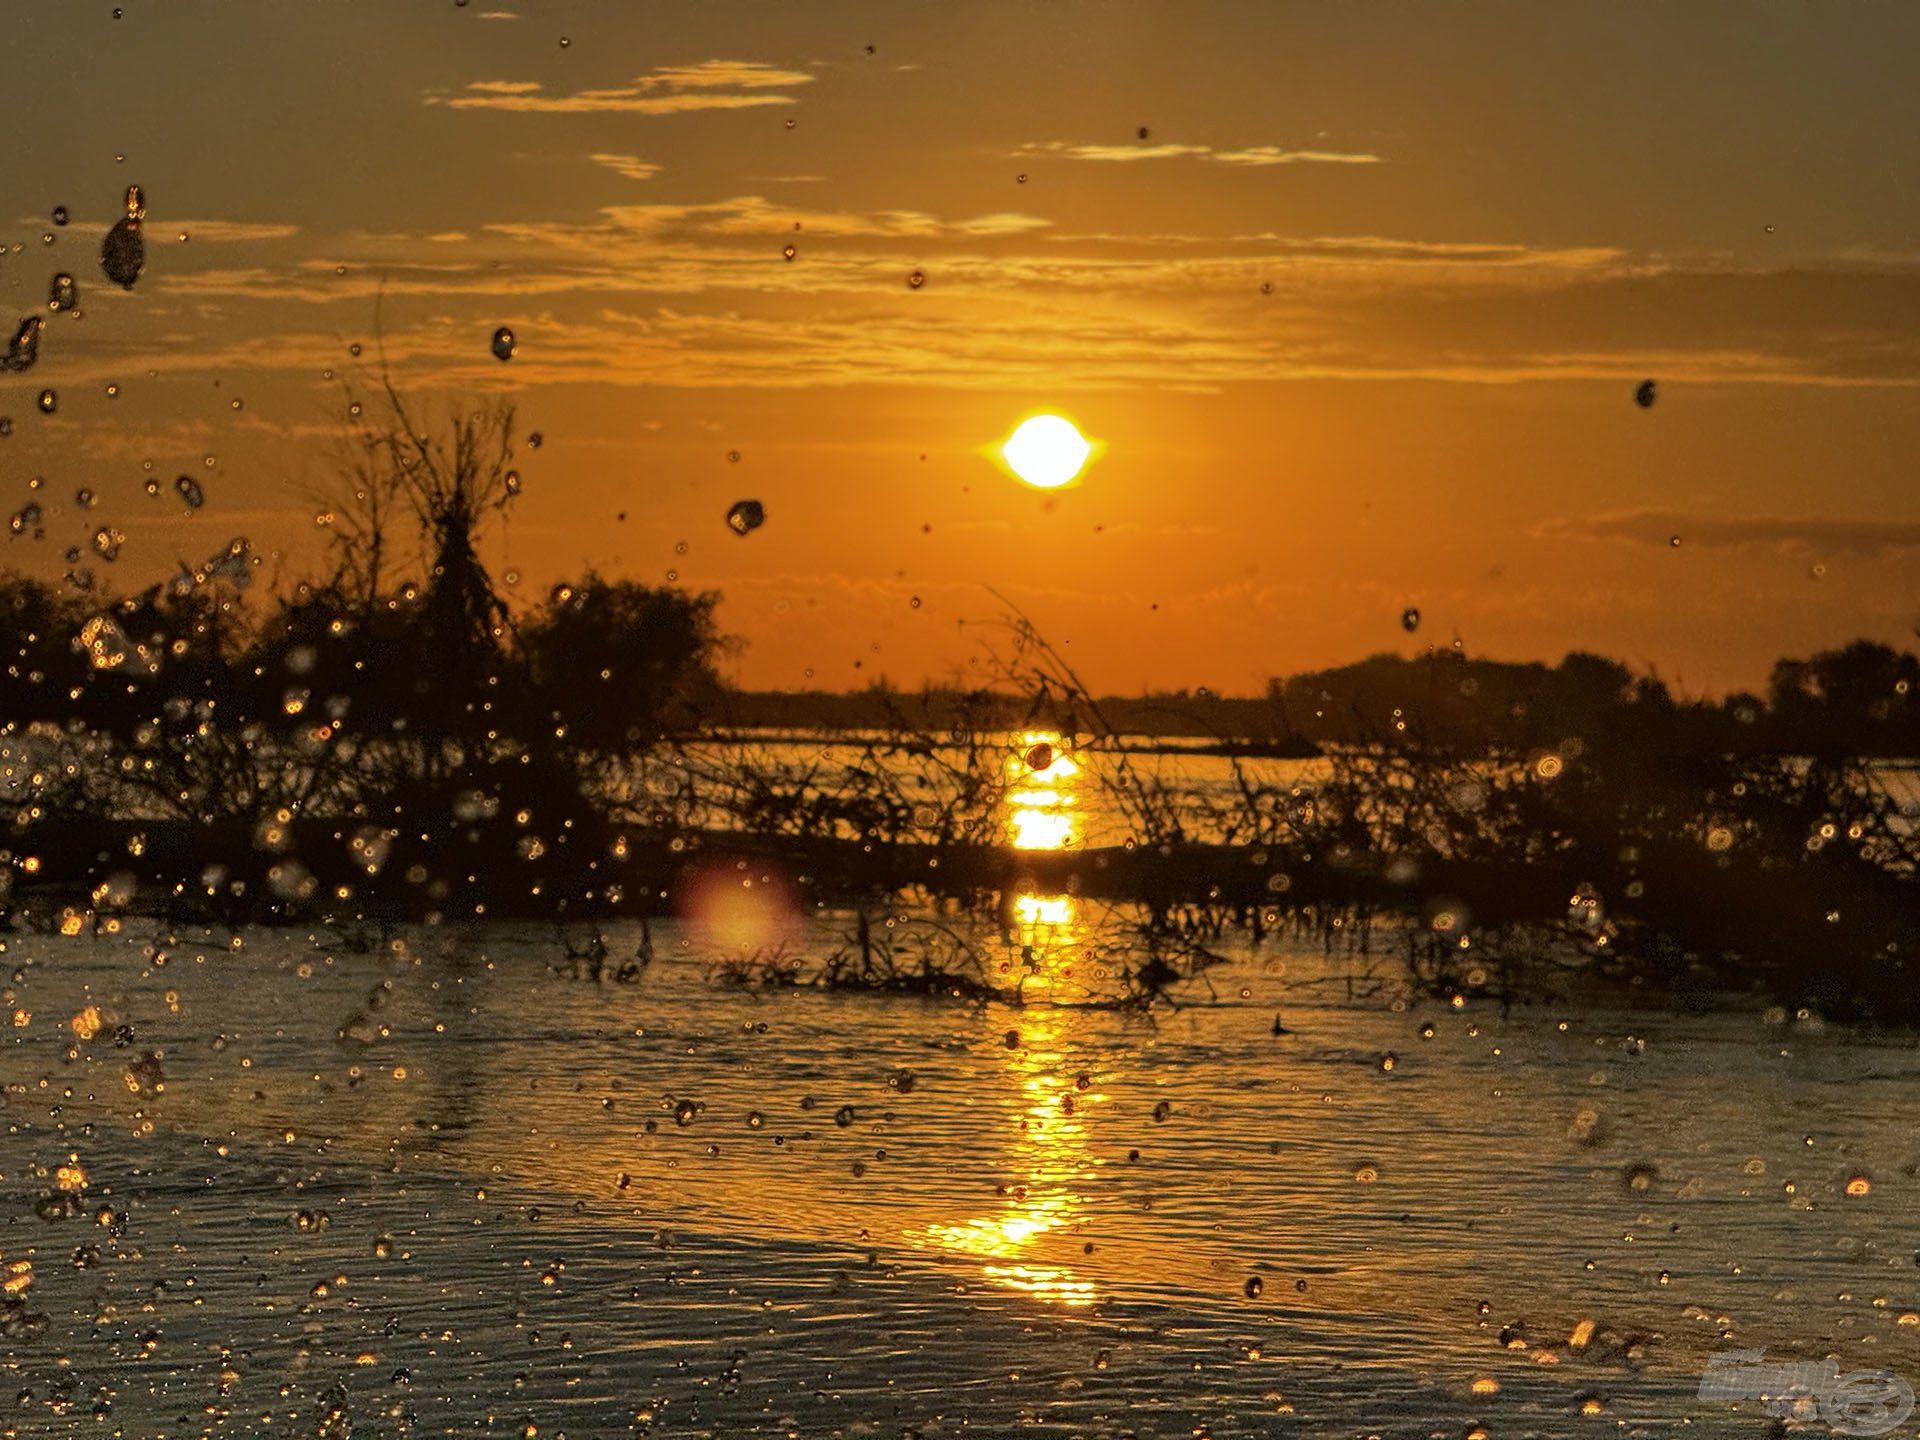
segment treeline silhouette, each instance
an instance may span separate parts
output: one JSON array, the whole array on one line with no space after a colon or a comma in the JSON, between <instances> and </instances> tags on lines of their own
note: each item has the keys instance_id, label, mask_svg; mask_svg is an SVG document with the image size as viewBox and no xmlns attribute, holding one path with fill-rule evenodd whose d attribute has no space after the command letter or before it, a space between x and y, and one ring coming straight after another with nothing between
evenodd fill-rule
<instances>
[{"instance_id":1,"label":"treeline silhouette","mask_svg":"<svg viewBox=\"0 0 1920 1440\"><path fill-rule=\"evenodd\" d=\"M1764 694L1737 692L1720 699L1677 698L1664 681L1597 654L1571 651L1558 665L1493 661L1446 648L1411 657L1380 654L1352 664L1272 679L1261 697L1239 697L1187 690L1099 698L1099 706L1119 733L1145 741L1195 741L1180 748L1308 757L1327 747L1376 744L1393 739L1396 721L1412 720L1427 741L1519 749L1551 745L1590 726L1595 716L1625 707L1660 725L1663 747L1698 753L1782 753L1877 758L1920 758L1920 656L1860 639L1843 647L1776 662ZM876 729L902 721L935 730L980 716L981 692L937 687L904 692L881 680L855 692L731 692L714 718L735 726L794 731ZM987 696L990 718L1007 729L1032 722L1030 695L1008 691Z\"/></svg>"},{"instance_id":2,"label":"treeline silhouette","mask_svg":"<svg viewBox=\"0 0 1920 1440\"><path fill-rule=\"evenodd\" d=\"M607 897L597 874L610 818L600 800L609 772L712 707L722 643L713 619L717 597L587 575L523 614L511 614L478 552L483 533L519 496L513 409L497 404L429 420L391 385L352 400L335 472L312 496L331 543L323 573L258 601L247 594L253 566L244 542L143 592L103 603L18 575L0 576L0 712L8 742L1 774L14 862L0 871L10 891L83 886L102 911L142 894L180 910L269 918L324 906L475 914Z\"/></svg>"},{"instance_id":3,"label":"treeline silhouette","mask_svg":"<svg viewBox=\"0 0 1920 1440\"><path fill-rule=\"evenodd\" d=\"M875 903L905 890L1005 917L1014 895L1040 885L1138 907L1155 937L1303 924L1352 935L1392 920L1418 982L1448 992L1528 993L1576 971L1679 995L1738 985L1838 1014L1920 1021L1910 970L1920 933L1914 773L1884 759L1920 755L1920 661L1866 641L1777 665L1766 694L1679 701L1659 679L1584 653L1553 666L1500 664L1441 650L1410 659L1387 656L1274 683L1265 697L1098 697L1022 618L988 688L780 697L729 691L715 597L588 574L514 613L481 558L483 537L519 497L514 412L499 403L428 418L385 383L350 402L339 456L312 498L331 543L317 575L259 595L244 542L139 594L109 599L0 575L0 826L0 901L16 919L80 929L143 911L177 919L648 915L669 908L686 869L730 854L780 868L810 901ZM1040 727L1077 753L1129 828L1125 846L1029 855L1006 846L1004 801L1038 759L1021 732ZM1138 735L1208 736L1231 781L1203 798L1139 756ZM1156 949L1128 983L1149 994L1215 962L1197 941L1181 967ZM847 730L836 746L772 747L729 736L744 726ZM1260 754L1314 755L1297 767L1260 765Z\"/></svg>"}]
</instances>

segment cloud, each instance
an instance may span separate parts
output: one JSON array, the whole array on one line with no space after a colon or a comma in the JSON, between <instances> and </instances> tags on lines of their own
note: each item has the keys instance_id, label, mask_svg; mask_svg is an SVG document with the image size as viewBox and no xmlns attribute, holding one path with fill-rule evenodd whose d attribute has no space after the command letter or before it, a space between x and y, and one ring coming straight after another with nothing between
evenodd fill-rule
<instances>
[{"instance_id":1,"label":"cloud","mask_svg":"<svg viewBox=\"0 0 1920 1440\"><path fill-rule=\"evenodd\" d=\"M1171 143L1128 145L1053 141L1024 144L1012 153L1017 157L1051 157L1084 162L1125 163L1171 159L1191 159L1243 167L1266 167L1299 164L1371 165L1384 163L1383 158L1373 153L1306 149L1289 149L1268 145L1222 150L1207 145Z\"/></svg>"},{"instance_id":2,"label":"cloud","mask_svg":"<svg viewBox=\"0 0 1920 1440\"><path fill-rule=\"evenodd\" d=\"M214 244L255 242L290 238L302 234L302 227L292 223L242 221L211 218L193 218L175 219L169 216L164 225L149 224L147 228L149 247L178 244L178 236L184 234L190 243ZM72 222L76 230L105 229L111 220L90 220L82 218ZM42 223L32 217L14 222L21 225L34 225Z\"/></svg>"},{"instance_id":3,"label":"cloud","mask_svg":"<svg viewBox=\"0 0 1920 1440\"><path fill-rule=\"evenodd\" d=\"M565 94L549 93L539 81L471 81L463 92L451 96L432 92L423 97L424 103L462 110L486 109L523 113L573 114L612 113L655 115L795 104L793 97L771 91L813 83L816 77L805 71L777 69L759 62L715 59L691 65L658 67L623 86L587 89Z\"/></svg>"},{"instance_id":4,"label":"cloud","mask_svg":"<svg viewBox=\"0 0 1920 1440\"><path fill-rule=\"evenodd\" d=\"M1532 533L1536 539L1620 542L1672 547L1677 536L1681 547L1733 549L1756 547L1874 557L1920 548L1920 521L1762 516L1703 516L1651 509L1641 509L1555 519L1535 527Z\"/></svg>"},{"instance_id":5,"label":"cloud","mask_svg":"<svg viewBox=\"0 0 1920 1440\"><path fill-rule=\"evenodd\" d=\"M1038 217L1016 212L997 212L952 222L948 228L956 233L977 237L1000 236L1023 234L1050 227L1052 222Z\"/></svg>"},{"instance_id":6,"label":"cloud","mask_svg":"<svg viewBox=\"0 0 1920 1440\"><path fill-rule=\"evenodd\" d=\"M1048 227L1051 221L1008 211L948 221L919 210L840 211L814 210L778 205L761 196L751 195L710 202L612 206L601 210L602 219L586 226L559 223L497 224L487 228L506 238L543 241L603 254L608 244L626 240L697 236L773 238L779 235L803 244L811 237L860 237L895 239L930 239L944 235L983 237L1016 235Z\"/></svg>"},{"instance_id":7,"label":"cloud","mask_svg":"<svg viewBox=\"0 0 1920 1440\"><path fill-rule=\"evenodd\" d=\"M593 163L603 166L628 179L643 181L651 179L660 173L663 167L657 163L643 160L636 156L610 153L594 153L588 157Z\"/></svg>"},{"instance_id":8,"label":"cloud","mask_svg":"<svg viewBox=\"0 0 1920 1440\"><path fill-rule=\"evenodd\" d=\"M1210 153L1207 146L1175 144L1142 145L1072 144L1060 141L1020 146L1014 153L1016 157L1043 154L1054 155L1073 160L1120 163L1127 163L1161 159L1204 156Z\"/></svg>"},{"instance_id":9,"label":"cloud","mask_svg":"<svg viewBox=\"0 0 1920 1440\"><path fill-rule=\"evenodd\" d=\"M1257 167L1296 164L1322 164L1367 165L1384 163L1379 155L1363 152L1341 152L1317 150L1287 150L1271 146L1259 146L1240 150L1212 152L1209 158L1220 163Z\"/></svg>"},{"instance_id":10,"label":"cloud","mask_svg":"<svg viewBox=\"0 0 1920 1440\"><path fill-rule=\"evenodd\" d=\"M709 60L691 66L659 67L637 83L647 88L662 86L682 89L697 88L768 88L809 84L816 78L810 72L775 69L760 62L729 60Z\"/></svg>"},{"instance_id":11,"label":"cloud","mask_svg":"<svg viewBox=\"0 0 1920 1440\"><path fill-rule=\"evenodd\" d=\"M301 227L293 224L248 222L212 219L195 220L189 219L169 223L166 229L188 235L191 243L242 243L291 238L301 233Z\"/></svg>"}]
</instances>

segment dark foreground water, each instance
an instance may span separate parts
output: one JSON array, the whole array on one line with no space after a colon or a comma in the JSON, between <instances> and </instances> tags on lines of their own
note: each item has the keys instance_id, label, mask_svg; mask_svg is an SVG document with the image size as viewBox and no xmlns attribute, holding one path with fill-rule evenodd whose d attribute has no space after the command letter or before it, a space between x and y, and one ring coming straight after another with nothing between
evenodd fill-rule
<instances>
[{"instance_id":1,"label":"dark foreground water","mask_svg":"<svg viewBox=\"0 0 1920 1440\"><path fill-rule=\"evenodd\" d=\"M362 954L291 931L183 939L154 964L151 936L8 938L0 1250L11 1291L0 1420L17 1435L1285 1435L1766 1434L1758 1407L1695 1398L1706 1354L1729 1343L1920 1377L1919 1062L1911 1045L1747 1009L1700 1017L1583 1007L1515 1012L1346 992L1347 962L1298 945L1239 951L1209 999L1151 1018L1047 1003L1008 1007L725 988L709 979L707 940L669 926L644 982L604 986L553 977L549 931L418 931ZM839 927L814 921L800 947L833 944ZM1037 967L1074 964L1073 931Z\"/></svg>"}]
</instances>

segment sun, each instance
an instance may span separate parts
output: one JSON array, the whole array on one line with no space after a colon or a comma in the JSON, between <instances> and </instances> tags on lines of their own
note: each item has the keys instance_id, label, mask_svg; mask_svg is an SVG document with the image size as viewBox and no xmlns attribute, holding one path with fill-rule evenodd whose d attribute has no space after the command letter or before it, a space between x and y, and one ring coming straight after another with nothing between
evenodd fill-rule
<instances>
[{"instance_id":1,"label":"sun","mask_svg":"<svg viewBox=\"0 0 1920 1440\"><path fill-rule=\"evenodd\" d=\"M1009 469L1026 484L1042 489L1055 489L1069 484L1079 476L1094 453L1096 448L1071 421L1057 414L1043 413L1024 419L1001 445L1001 455Z\"/></svg>"}]
</instances>

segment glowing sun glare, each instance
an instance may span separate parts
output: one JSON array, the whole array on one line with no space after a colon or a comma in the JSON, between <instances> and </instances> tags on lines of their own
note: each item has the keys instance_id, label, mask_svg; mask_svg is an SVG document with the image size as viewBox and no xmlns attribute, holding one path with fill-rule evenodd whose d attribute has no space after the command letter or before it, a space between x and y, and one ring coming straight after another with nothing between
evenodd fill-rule
<instances>
[{"instance_id":1,"label":"glowing sun glare","mask_svg":"<svg viewBox=\"0 0 1920 1440\"><path fill-rule=\"evenodd\" d=\"M1051 489L1068 484L1078 476L1092 455L1095 448L1068 419L1054 414L1041 414L1024 420L1001 446L1002 455L1008 466L1019 479L1036 488Z\"/></svg>"}]
</instances>

